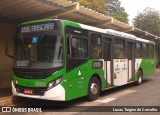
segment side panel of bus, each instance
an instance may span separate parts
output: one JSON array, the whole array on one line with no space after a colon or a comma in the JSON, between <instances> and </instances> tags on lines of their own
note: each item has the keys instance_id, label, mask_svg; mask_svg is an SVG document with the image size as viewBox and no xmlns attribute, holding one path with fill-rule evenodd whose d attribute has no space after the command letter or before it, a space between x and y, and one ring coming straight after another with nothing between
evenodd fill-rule
<instances>
[{"instance_id":1,"label":"side panel of bus","mask_svg":"<svg viewBox=\"0 0 160 115\"><path fill-rule=\"evenodd\" d=\"M94 75L98 76L100 80L101 90L103 90L108 87L112 87L124 85L132 81L138 80L137 79L137 73L140 68L142 68L143 73L145 77L149 75L154 72L147 73L146 71L151 71L149 70L153 68L154 64L150 65L147 64L152 63L154 63L152 59L143 59L142 56L137 58L135 54L135 41L131 39L129 40L125 38L116 37L114 36L96 32L84 29L83 29L77 24L73 22L69 23L66 23L65 26L64 30L65 30L64 34L65 40L67 46L65 46L66 50L66 72L65 76L69 81L68 87L66 91L67 92L72 88L72 94L68 94L66 93L66 100L69 100L80 97L85 96L88 94L88 85L90 80ZM78 49L75 52L72 48L75 47L74 49ZM95 39L97 35L97 39L101 38L100 39L100 41ZM97 41L94 44L93 41ZM101 43L99 45L99 42L103 42ZM95 48L97 50L92 50ZM84 52L88 52L86 53L84 55ZM102 65L100 64L102 61ZM142 49L141 52L142 54ZM69 95L71 96L70 98Z\"/></svg>"}]
</instances>

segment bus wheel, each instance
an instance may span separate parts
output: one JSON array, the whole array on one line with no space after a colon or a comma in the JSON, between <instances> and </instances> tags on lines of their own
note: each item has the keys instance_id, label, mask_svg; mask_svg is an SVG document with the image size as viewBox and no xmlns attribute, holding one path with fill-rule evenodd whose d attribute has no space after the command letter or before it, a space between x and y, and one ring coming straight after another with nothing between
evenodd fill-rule
<instances>
[{"instance_id":1,"label":"bus wheel","mask_svg":"<svg viewBox=\"0 0 160 115\"><path fill-rule=\"evenodd\" d=\"M100 85L99 80L95 77L91 78L91 79L89 83L88 90L88 99L91 101L98 99L100 91Z\"/></svg>"},{"instance_id":2,"label":"bus wheel","mask_svg":"<svg viewBox=\"0 0 160 115\"><path fill-rule=\"evenodd\" d=\"M140 69L138 72L138 78L136 84L137 86L138 84L138 86L142 84L143 74L142 76L142 71Z\"/></svg>"}]
</instances>

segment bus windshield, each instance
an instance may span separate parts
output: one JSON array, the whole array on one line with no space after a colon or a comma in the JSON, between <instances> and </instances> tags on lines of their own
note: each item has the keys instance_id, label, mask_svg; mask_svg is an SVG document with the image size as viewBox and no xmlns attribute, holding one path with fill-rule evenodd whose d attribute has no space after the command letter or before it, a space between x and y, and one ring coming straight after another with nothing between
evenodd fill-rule
<instances>
[{"instance_id":1,"label":"bus windshield","mask_svg":"<svg viewBox=\"0 0 160 115\"><path fill-rule=\"evenodd\" d=\"M61 67L63 64L63 58L62 39L60 35L56 35L52 34L51 35L47 34L36 35L24 34L19 38L15 39L15 43L14 60L14 64L13 66L17 68L37 68L41 69L54 68Z\"/></svg>"}]
</instances>

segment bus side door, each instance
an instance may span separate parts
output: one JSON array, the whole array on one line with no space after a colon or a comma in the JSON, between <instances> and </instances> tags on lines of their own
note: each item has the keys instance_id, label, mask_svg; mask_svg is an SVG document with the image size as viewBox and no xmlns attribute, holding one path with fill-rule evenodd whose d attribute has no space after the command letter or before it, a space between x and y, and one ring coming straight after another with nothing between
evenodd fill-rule
<instances>
[{"instance_id":1,"label":"bus side door","mask_svg":"<svg viewBox=\"0 0 160 115\"><path fill-rule=\"evenodd\" d=\"M104 51L104 58L105 62L104 66L105 70L104 71L104 75L106 82L107 87L111 87L109 86L113 85L111 76L113 76L113 72L111 71L113 71L112 67L113 69L113 64L112 59L113 61L112 52L112 37L106 36L104 38L103 36L104 49L103 47Z\"/></svg>"},{"instance_id":2,"label":"bus side door","mask_svg":"<svg viewBox=\"0 0 160 115\"><path fill-rule=\"evenodd\" d=\"M134 51L135 47L134 49L134 43L132 42L127 42L128 56L128 81L133 81L134 80L135 66L135 58L134 53L135 55Z\"/></svg>"},{"instance_id":3,"label":"bus side door","mask_svg":"<svg viewBox=\"0 0 160 115\"><path fill-rule=\"evenodd\" d=\"M127 54L126 50L127 50L126 44L126 40L123 38L118 37L114 38L114 51L113 49L114 54L112 55L114 55L113 62L113 74L114 72L113 79L113 84L116 86L120 86L126 84L127 84L128 80L128 63Z\"/></svg>"}]
</instances>

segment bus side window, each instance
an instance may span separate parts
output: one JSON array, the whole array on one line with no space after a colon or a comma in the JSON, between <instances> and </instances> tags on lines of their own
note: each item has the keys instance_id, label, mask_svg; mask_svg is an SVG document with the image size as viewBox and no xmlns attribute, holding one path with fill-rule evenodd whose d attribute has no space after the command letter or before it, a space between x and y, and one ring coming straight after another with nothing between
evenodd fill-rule
<instances>
[{"instance_id":1,"label":"bus side window","mask_svg":"<svg viewBox=\"0 0 160 115\"><path fill-rule=\"evenodd\" d=\"M142 58L142 44L137 42L136 41L135 48L135 57L138 58Z\"/></svg>"},{"instance_id":2,"label":"bus side window","mask_svg":"<svg viewBox=\"0 0 160 115\"><path fill-rule=\"evenodd\" d=\"M148 44L144 43L143 44L143 56L144 58L148 58L149 57Z\"/></svg>"},{"instance_id":3,"label":"bus side window","mask_svg":"<svg viewBox=\"0 0 160 115\"><path fill-rule=\"evenodd\" d=\"M78 36L73 36L72 41L71 39L72 44L71 49L73 59L74 58L83 58L81 59L85 58L88 58L88 40L85 38Z\"/></svg>"},{"instance_id":4,"label":"bus side window","mask_svg":"<svg viewBox=\"0 0 160 115\"><path fill-rule=\"evenodd\" d=\"M92 45L92 58L101 58L102 56L102 39L101 35L99 35L94 33L91 35Z\"/></svg>"},{"instance_id":5,"label":"bus side window","mask_svg":"<svg viewBox=\"0 0 160 115\"><path fill-rule=\"evenodd\" d=\"M149 56L150 58L154 58L154 45L149 45Z\"/></svg>"},{"instance_id":6,"label":"bus side window","mask_svg":"<svg viewBox=\"0 0 160 115\"><path fill-rule=\"evenodd\" d=\"M125 40L121 39L117 38L119 39L115 39L114 49L115 47L114 54L114 58L118 59L125 58L127 57L126 50L126 44Z\"/></svg>"}]
</instances>

